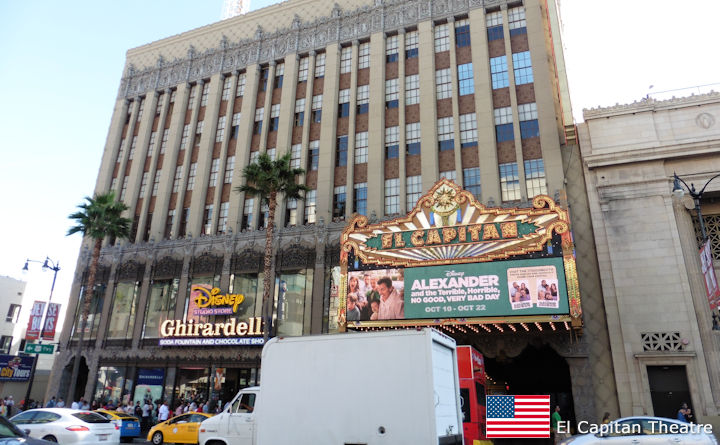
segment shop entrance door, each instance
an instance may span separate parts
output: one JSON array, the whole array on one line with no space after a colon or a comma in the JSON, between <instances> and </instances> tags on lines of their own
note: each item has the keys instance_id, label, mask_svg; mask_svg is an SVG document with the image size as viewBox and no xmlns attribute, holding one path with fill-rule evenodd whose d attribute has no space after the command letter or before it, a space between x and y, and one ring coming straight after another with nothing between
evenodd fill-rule
<instances>
[{"instance_id":1,"label":"shop entrance door","mask_svg":"<svg viewBox=\"0 0 720 445\"><path fill-rule=\"evenodd\" d=\"M685 366L647 366L647 370L654 415L659 417L676 418L682 403L687 403L689 408L693 409L688 383L687 375Z\"/></svg>"},{"instance_id":2,"label":"shop entrance door","mask_svg":"<svg viewBox=\"0 0 720 445\"><path fill-rule=\"evenodd\" d=\"M551 413L555 406L559 405L561 409L560 414L563 421L569 420L571 425L575 424L575 419L570 372L566 360L560 356L549 346L544 345L540 347L528 346L518 357L508 357L501 351L496 358L485 357L486 372L489 377L486 390L487 395L499 394L516 395L550 395ZM492 443L505 445L531 443L536 444L553 443L551 439L494 439Z\"/></svg>"}]
</instances>

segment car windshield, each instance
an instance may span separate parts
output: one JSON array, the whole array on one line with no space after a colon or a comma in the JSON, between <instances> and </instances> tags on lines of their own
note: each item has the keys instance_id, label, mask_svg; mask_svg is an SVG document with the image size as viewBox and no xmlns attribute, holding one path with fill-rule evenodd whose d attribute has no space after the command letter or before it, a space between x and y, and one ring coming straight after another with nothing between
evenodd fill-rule
<instances>
[{"instance_id":1,"label":"car windshield","mask_svg":"<svg viewBox=\"0 0 720 445\"><path fill-rule=\"evenodd\" d=\"M0 438L13 438L24 437L24 434L14 425L9 421L3 417L0 417Z\"/></svg>"},{"instance_id":2,"label":"car windshield","mask_svg":"<svg viewBox=\"0 0 720 445\"><path fill-rule=\"evenodd\" d=\"M78 412L71 415L82 421L88 423L108 423L111 421L96 413L90 412Z\"/></svg>"}]
</instances>

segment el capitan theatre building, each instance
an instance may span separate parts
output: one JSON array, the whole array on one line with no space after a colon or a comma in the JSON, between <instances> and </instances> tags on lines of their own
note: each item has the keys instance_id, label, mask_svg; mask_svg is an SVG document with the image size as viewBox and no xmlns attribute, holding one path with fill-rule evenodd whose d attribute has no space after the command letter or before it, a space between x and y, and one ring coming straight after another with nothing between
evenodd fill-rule
<instances>
[{"instance_id":1,"label":"el capitan theatre building","mask_svg":"<svg viewBox=\"0 0 720 445\"><path fill-rule=\"evenodd\" d=\"M560 405L566 417L579 415L575 401L589 395L589 359L583 356L583 317L573 237L568 212L547 196L539 195L532 200L532 208L491 208L478 203L472 195L451 181L440 180L417 204L408 215L371 225L365 216L357 216L350 221L341 238L341 270L338 317L341 327L350 331L367 331L431 326L455 338L459 345L471 345L485 356L486 394L550 394L552 403Z\"/></svg>"}]
</instances>

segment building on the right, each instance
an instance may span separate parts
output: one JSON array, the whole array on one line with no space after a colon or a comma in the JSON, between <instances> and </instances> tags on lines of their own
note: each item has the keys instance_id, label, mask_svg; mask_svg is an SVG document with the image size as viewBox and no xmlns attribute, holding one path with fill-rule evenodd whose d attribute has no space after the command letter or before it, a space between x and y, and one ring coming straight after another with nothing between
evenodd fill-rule
<instances>
[{"instance_id":1,"label":"building on the right","mask_svg":"<svg viewBox=\"0 0 720 445\"><path fill-rule=\"evenodd\" d=\"M674 417L683 402L689 403L700 422L717 424L720 407L720 329L716 301L709 300L705 280L718 267L720 258L720 178L712 180L720 170L720 94L712 93L665 100L649 98L630 104L584 111L584 122L578 129L600 271L620 412L622 416L643 414ZM700 251L703 239L697 214L698 207L702 214L714 265L703 272ZM702 197L695 203L689 192L700 192L707 183Z\"/></svg>"}]
</instances>

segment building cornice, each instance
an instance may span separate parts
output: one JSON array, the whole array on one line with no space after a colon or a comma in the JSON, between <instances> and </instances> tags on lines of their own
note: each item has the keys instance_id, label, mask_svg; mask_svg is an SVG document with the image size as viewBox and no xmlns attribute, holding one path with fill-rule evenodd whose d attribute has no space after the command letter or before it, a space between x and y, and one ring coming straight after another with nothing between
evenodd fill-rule
<instances>
[{"instance_id":1,"label":"building cornice","mask_svg":"<svg viewBox=\"0 0 720 445\"><path fill-rule=\"evenodd\" d=\"M186 57L167 60L163 55L159 55L154 66L138 67L129 63L121 80L118 98L128 98L142 95L186 82L195 82L219 73L233 72L254 64L265 63L283 58L290 54L307 52L324 48L330 44L365 39L375 32L394 32L426 20L442 20L477 9L508 4L508 0L375 0L374 5L361 7L351 11L343 11L337 2L330 15L304 22L296 15L289 28L283 28L270 32L258 26L253 37L232 42L218 30L219 38L216 46L199 53L189 42ZM252 13L243 18L250 23L254 17ZM169 38L180 39L182 35Z\"/></svg>"},{"instance_id":2,"label":"building cornice","mask_svg":"<svg viewBox=\"0 0 720 445\"><path fill-rule=\"evenodd\" d=\"M660 111L674 108L694 106L710 103L717 103L720 99L720 92L712 91L705 94L694 95L683 97L675 97L665 100L656 100L652 98L644 98L640 101L636 101L630 104L619 104L609 107L602 107L587 109L583 109L583 115L586 122L590 119L595 119L642 112L647 112Z\"/></svg>"}]
</instances>

